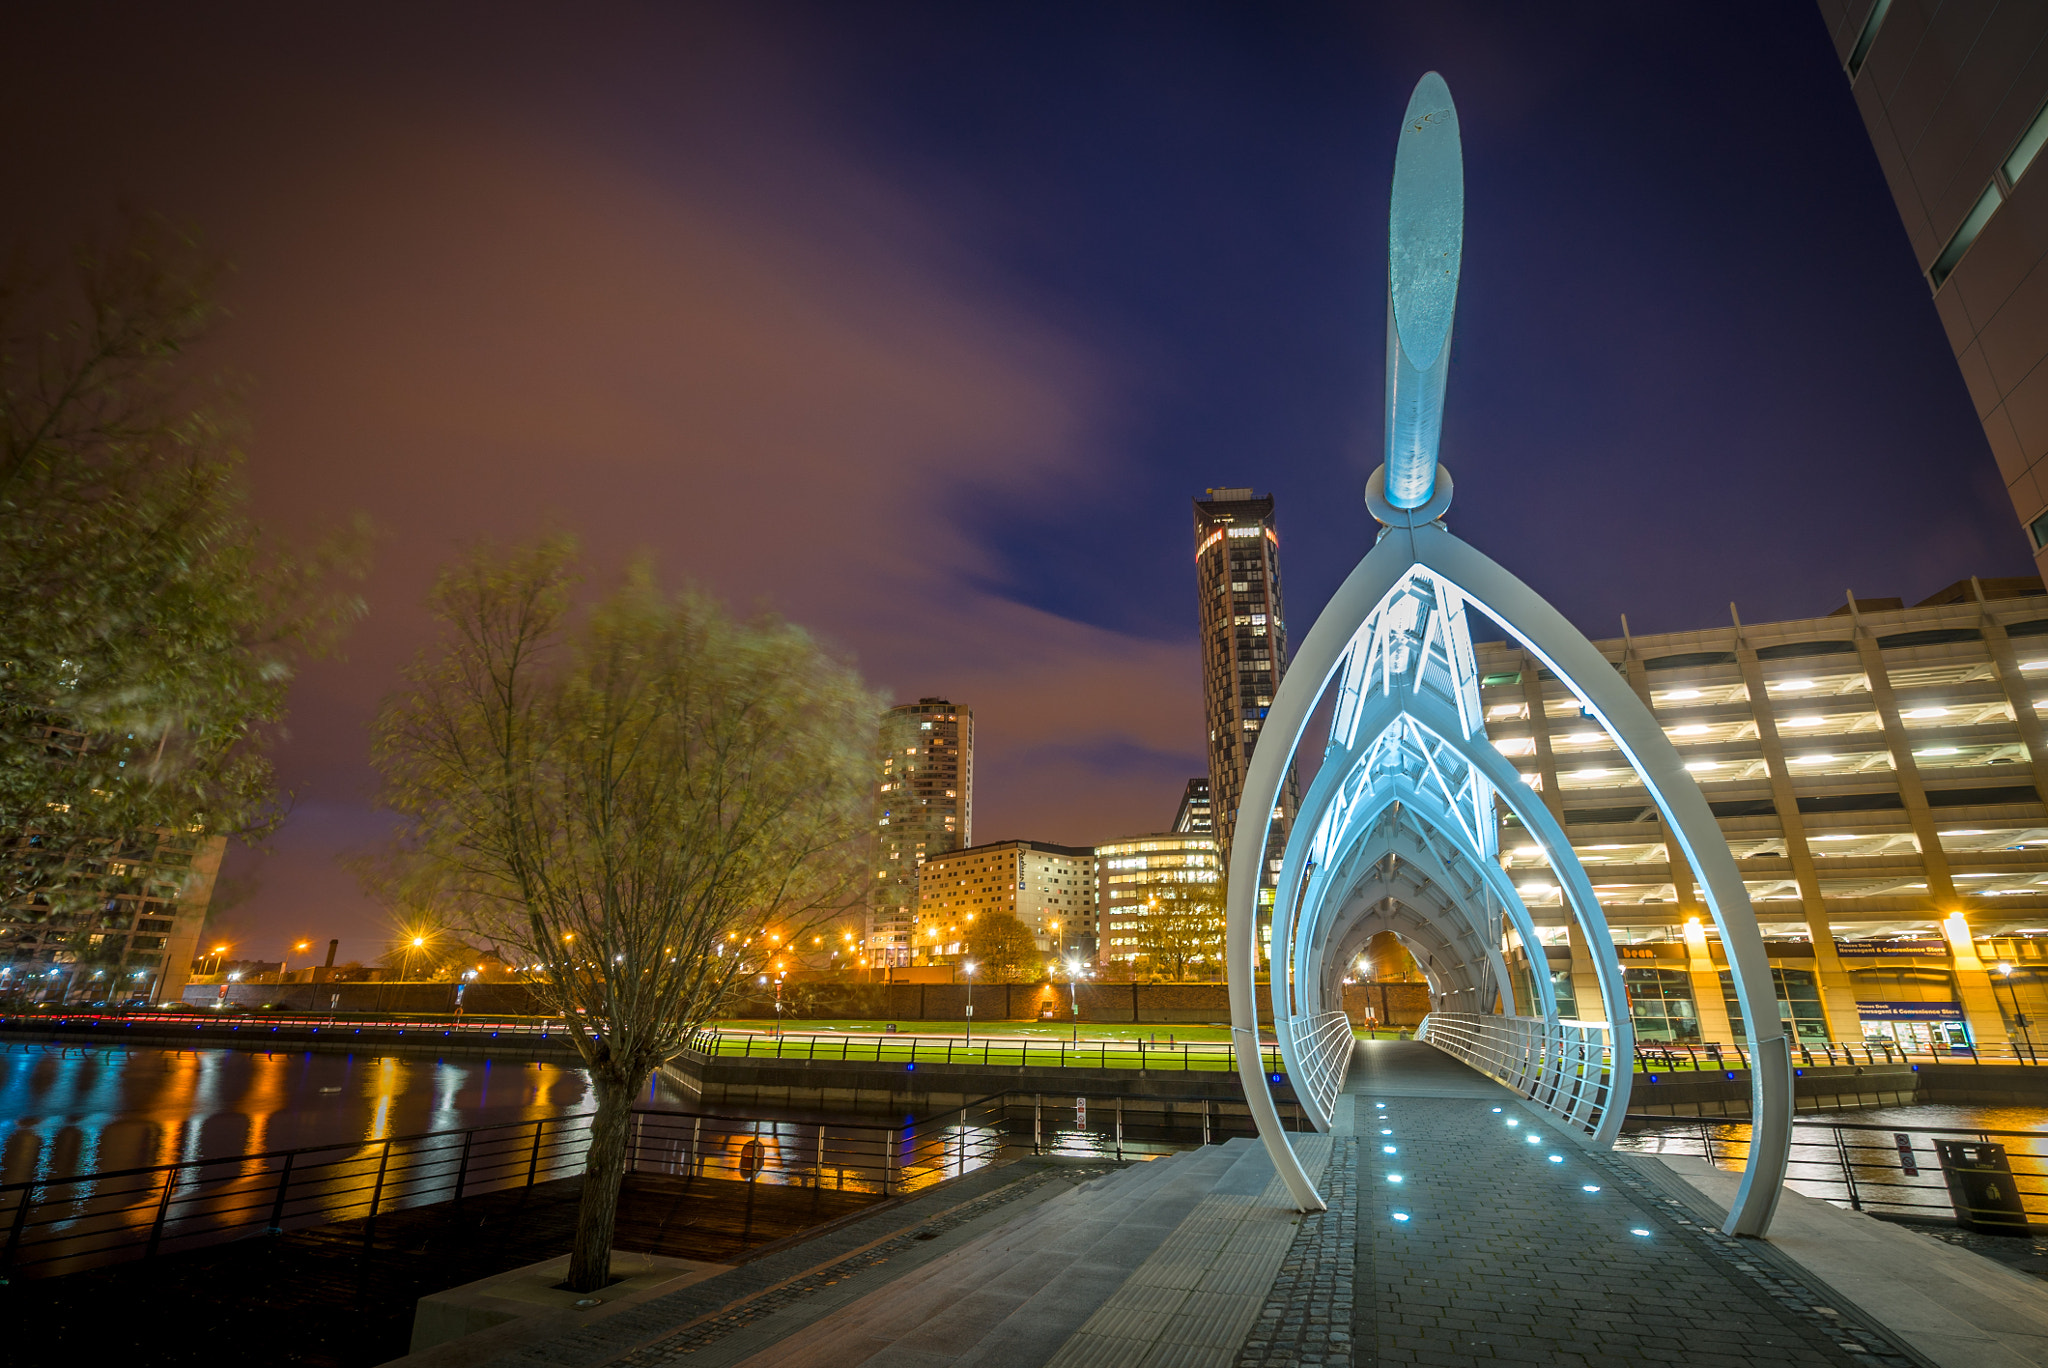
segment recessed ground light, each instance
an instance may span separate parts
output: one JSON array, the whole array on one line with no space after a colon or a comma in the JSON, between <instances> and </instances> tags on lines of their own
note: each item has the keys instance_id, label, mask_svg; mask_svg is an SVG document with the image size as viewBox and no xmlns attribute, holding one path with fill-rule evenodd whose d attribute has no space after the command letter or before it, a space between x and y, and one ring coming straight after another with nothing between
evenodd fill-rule
<instances>
[{"instance_id":1,"label":"recessed ground light","mask_svg":"<svg viewBox=\"0 0 2048 1368\"><path fill-rule=\"evenodd\" d=\"M1497 1114L1504 1110L1500 1107L1495 1107L1491 1110Z\"/></svg>"},{"instance_id":2,"label":"recessed ground light","mask_svg":"<svg viewBox=\"0 0 2048 1368\"><path fill-rule=\"evenodd\" d=\"M1597 1193L1602 1189L1597 1185L1582 1185L1582 1190L1589 1193Z\"/></svg>"},{"instance_id":3,"label":"recessed ground light","mask_svg":"<svg viewBox=\"0 0 2048 1368\"><path fill-rule=\"evenodd\" d=\"M1393 1219L1398 1222L1407 1222L1410 1218L1409 1213L1400 1212L1396 1212L1392 1214Z\"/></svg>"},{"instance_id":4,"label":"recessed ground light","mask_svg":"<svg viewBox=\"0 0 2048 1368\"><path fill-rule=\"evenodd\" d=\"M1396 1147L1391 1145L1386 1145L1381 1148L1385 1154L1395 1154L1397 1151Z\"/></svg>"},{"instance_id":5,"label":"recessed ground light","mask_svg":"<svg viewBox=\"0 0 2048 1368\"><path fill-rule=\"evenodd\" d=\"M1519 1119L1509 1118L1505 1123L1510 1127L1515 1127L1519 1126Z\"/></svg>"},{"instance_id":6,"label":"recessed ground light","mask_svg":"<svg viewBox=\"0 0 2048 1368\"><path fill-rule=\"evenodd\" d=\"M1563 1156L1554 1154L1548 1156L1549 1162L1555 1163L1559 1163L1563 1162Z\"/></svg>"},{"instance_id":7,"label":"recessed ground light","mask_svg":"<svg viewBox=\"0 0 2048 1368\"><path fill-rule=\"evenodd\" d=\"M1638 1236L1646 1237L1652 1234L1650 1230L1643 1228L1631 1228L1631 1233Z\"/></svg>"},{"instance_id":8,"label":"recessed ground light","mask_svg":"<svg viewBox=\"0 0 2048 1368\"><path fill-rule=\"evenodd\" d=\"M1393 1132L1389 1129L1383 1129L1379 1132L1383 1135L1391 1135Z\"/></svg>"},{"instance_id":9,"label":"recessed ground light","mask_svg":"<svg viewBox=\"0 0 2048 1368\"><path fill-rule=\"evenodd\" d=\"M1398 1184L1403 1182L1403 1176L1399 1174L1388 1174L1386 1180L1390 1183Z\"/></svg>"},{"instance_id":10,"label":"recessed ground light","mask_svg":"<svg viewBox=\"0 0 2048 1368\"><path fill-rule=\"evenodd\" d=\"M1541 1143L1541 1137L1536 1135L1532 1135L1526 1138L1526 1144L1535 1145Z\"/></svg>"}]
</instances>

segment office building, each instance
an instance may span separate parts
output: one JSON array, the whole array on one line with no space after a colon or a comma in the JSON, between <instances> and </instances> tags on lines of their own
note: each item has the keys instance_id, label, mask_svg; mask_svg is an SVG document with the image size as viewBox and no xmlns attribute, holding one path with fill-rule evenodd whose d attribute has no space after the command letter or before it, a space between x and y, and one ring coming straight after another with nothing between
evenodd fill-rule
<instances>
[{"instance_id":1,"label":"office building","mask_svg":"<svg viewBox=\"0 0 2048 1368\"><path fill-rule=\"evenodd\" d=\"M1171 829L1177 834L1213 834L1214 830L1209 779L1195 778L1188 781Z\"/></svg>"},{"instance_id":2,"label":"office building","mask_svg":"<svg viewBox=\"0 0 2048 1368\"><path fill-rule=\"evenodd\" d=\"M1932 4L1909 0L1819 0L1820 7L1933 300L2038 566L2048 569L2048 326L2048 78L2048 5L2038 0L1985 0L1970 4Z\"/></svg>"},{"instance_id":3,"label":"office building","mask_svg":"<svg viewBox=\"0 0 2048 1368\"><path fill-rule=\"evenodd\" d=\"M225 838L165 830L134 834L86 862L76 876L97 886L90 905L55 912L40 894L0 912L0 997L32 1002L177 1001L187 983L226 845Z\"/></svg>"},{"instance_id":4,"label":"office building","mask_svg":"<svg viewBox=\"0 0 2048 1368\"><path fill-rule=\"evenodd\" d=\"M1265 718L1287 664L1287 645L1273 498L1255 497L1249 488L1213 488L1194 503L1194 528L1213 829L1219 850L1228 858L1243 782ZM1296 798L1291 772L1270 830L1261 885L1261 908L1270 907L1272 883L1277 875Z\"/></svg>"},{"instance_id":5,"label":"office building","mask_svg":"<svg viewBox=\"0 0 2048 1368\"><path fill-rule=\"evenodd\" d=\"M877 800L876 862L866 929L867 956L873 967L909 965L914 949L914 913L919 866L927 859L972 844L973 711L941 698L921 698L917 703L891 708L882 717Z\"/></svg>"},{"instance_id":6,"label":"office building","mask_svg":"<svg viewBox=\"0 0 2048 1368\"><path fill-rule=\"evenodd\" d=\"M1178 832L1143 836L1096 846L1095 861L1101 962L1133 965L1175 978L1220 976L1223 935L1221 861L1212 835Z\"/></svg>"},{"instance_id":7,"label":"office building","mask_svg":"<svg viewBox=\"0 0 2048 1368\"><path fill-rule=\"evenodd\" d=\"M964 955L976 920L992 914L1014 915L1032 935L1040 952L1093 958L1095 947L1095 858L1093 849L1014 839L927 857L917 877L913 938L915 963L947 963Z\"/></svg>"},{"instance_id":8,"label":"office building","mask_svg":"<svg viewBox=\"0 0 2048 1368\"><path fill-rule=\"evenodd\" d=\"M1800 1044L1908 1036L1921 1043L2016 1040L2014 1017L2048 1015L2048 752L2039 711L2048 704L2048 600L2038 579L1958 583L1909 608L1898 599L1862 599L1806 620L1718 627L1595 643L1657 715L1702 789L1735 856L1767 939L1783 1014ZM1693 873L1673 849L1657 810L1599 722L1517 645L1477 645L1487 731L1563 823L1618 939L1638 1038L1730 1040L1744 1033L1729 998L1725 962ZM1589 962L1538 847L1511 817L1502 819L1501 858L1533 912L1563 1013L1604 1016Z\"/></svg>"}]
</instances>

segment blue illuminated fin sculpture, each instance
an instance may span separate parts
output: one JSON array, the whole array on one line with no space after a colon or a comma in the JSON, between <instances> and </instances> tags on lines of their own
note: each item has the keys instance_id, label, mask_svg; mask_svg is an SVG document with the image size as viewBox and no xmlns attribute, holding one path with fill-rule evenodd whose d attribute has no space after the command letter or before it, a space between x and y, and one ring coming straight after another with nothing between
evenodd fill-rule
<instances>
[{"instance_id":1,"label":"blue illuminated fin sculpture","mask_svg":"<svg viewBox=\"0 0 2048 1368\"><path fill-rule=\"evenodd\" d=\"M1445 82L1432 71L1414 87L1399 138L1390 214L1385 461L1365 489L1380 535L1295 650L1251 751L1229 855L1225 954L1237 1061L1248 1106L1277 1169L1300 1210L1323 1206L1283 1127L1258 1042L1258 909L1270 822L1312 715L1331 719L1320 765L1296 812L1272 896L1269 991L1274 1032L1302 1117L1323 1131L1334 1124L1354 1040L1342 1003L1343 976L1371 937L1390 930L1407 944L1428 975L1432 1008L1421 1037L1516 1089L1597 1144L1612 1144L1626 1112L1633 1079L1633 1027L1622 972L1601 904L1561 821L1533 785L1541 780L1490 740L1468 613L1487 615L1599 726L1662 816L1676 854L1692 867L1719 933L1749 1036L1752 1145L1724 1230L1758 1236L1768 1227L1789 1158L1792 1062L1763 941L1742 878L1706 800L1655 716L1600 650L1521 580L1443 527L1453 482L1437 458L1462 248L1463 184L1458 118ZM1547 859L1558 897L1592 963L1601 1001L1580 1001L1581 1018L1561 1018L1548 972L1513 975L1503 949L1536 966L1549 963L1522 888L1506 875L1498 843L1503 807Z\"/></svg>"},{"instance_id":2,"label":"blue illuminated fin sculpture","mask_svg":"<svg viewBox=\"0 0 2048 1368\"><path fill-rule=\"evenodd\" d=\"M1420 79L1409 101L1397 148L1389 217L1384 499L1395 509L1417 509L1429 503L1434 492L1461 258L1464 195L1461 146L1456 109L1445 81L1434 71Z\"/></svg>"}]
</instances>

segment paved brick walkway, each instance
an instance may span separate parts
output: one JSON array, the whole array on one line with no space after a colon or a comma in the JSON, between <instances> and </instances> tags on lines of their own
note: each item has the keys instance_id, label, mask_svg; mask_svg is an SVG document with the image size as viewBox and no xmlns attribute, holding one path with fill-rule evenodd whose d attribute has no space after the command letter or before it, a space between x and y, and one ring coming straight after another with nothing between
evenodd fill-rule
<instances>
[{"instance_id":1,"label":"paved brick walkway","mask_svg":"<svg viewBox=\"0 0 2048 1368\"><path fill-rule=\"evenodd\" d=\"M1353 1363L1445 1367L1507 1363L1584 1366L1659 1363L1712 1366L1914 1363L1912 1358L1869 1327L1851 1325L1826 1294L1754 1242L1729 1240L1697 1223L1691 1210L1642 1178L1625 1159L1592 1151L1513 1095L1423 1045L1388 1043L1367 1048L1351 1086L1358 1146Z\"/></svg>"}]
</instances>

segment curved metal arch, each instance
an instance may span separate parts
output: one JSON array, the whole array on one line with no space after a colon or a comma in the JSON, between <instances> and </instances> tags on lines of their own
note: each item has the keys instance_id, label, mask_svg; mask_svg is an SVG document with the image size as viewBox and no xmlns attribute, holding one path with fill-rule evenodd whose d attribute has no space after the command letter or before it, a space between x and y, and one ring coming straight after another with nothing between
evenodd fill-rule
<instances>
[{"instance_id":1,"label":"curved metal arch","mask_svg":"<svg viewBox=\"0 0 2048 1368\"><path fill-rule=\"evenodd\" d=\"M1402 901L1422 921L1439 926L1438 935L1446 948L1465 944L1459 963L1486 963L1492 987L1512 1003L1512 983L1498 945L1499 911L1475 906L1442 856L1415 827L1429 824L1421 815L1423 795L1391 793L1368 815L1360 817L1358 839L1345 843L1343 859L1316 874L1324 882L1301 901L1310 914L1290 921L1276 913L1273 931L1275 1024L1285 1067L1291 1075L1302 1075L1305 1067L1289 1020L1321 1016L1347 959L1327 952L1347 935L1346 914L1363 900L1359 890L1369 883ZM1296 1094L1304 1113L1318 1130L1328 1130L1333 1122L1318 1098L1308 1093ZM1405 888L1380 870L1389 856L1398 857L1408 880ZM1516 902L1524 944L1535 944L1526 913ZM1547 977L1541 983L1549 1017L1556 1015ZM1320 967L1320 974L1303 972L1311 965Z\"/></svg>"},{"instance_id":2,"label":"curved metal arch","mask_svg":"<svg viewBox=\"0 0 2048 1368\"><path fill-rule=\"evenodd\" d=\"M1435 792L1402 775L1382 780L1372 798L1345 809L1343 827L1328 844L1343 854L1313 869L1305 869L1302 852L1315 824L1327 810L1325 780L1332 787L1349 779L1329 759L1301 808L1290 838L1276 897L1272 939L1276 1026L1289 1069L1298 1069L1289 1035L1279 1027L1286 1016L1313 1015L1323 1004L1305 999L1296 986L1300 966L1308 963L1314 918L1294 915L1296 907L1317 908L1326 902L1331 884L1360 863L1364 852L1356 844L1360 833L1368 832L1391 810L1402 806L1420 826L1432 829L1450 845L1448 853L1429 846L1431 856L1441 864L1445 853L1463 857L1460 863L1500 905L1498 910L1474 907L1466 897L1459 903L1475 934L1492 947L1497 939L1497 915L1506 915L1526 948L1539 944L1528 911L1502 869L1491 860L1476 859L1455 844L1462 832ZM1555 1017L1555 998L1546 976L1538 987L1540 1006L1546 1017ZM1439 879L1448 891L1458 882L1445 866ZM1305 871L1308 886L1297 895Z\"/></svg>"},{"instance_id":3,"label":"curved metal arch","mask_svg":"<svg viewBox=\"0 0 2048 1368\"><path fill-rule=\"evenodd\" d=\"M1334 865L1326 858L1319 867L1310 859L1310 844L1321 837L1327 850L1341 849L1355 826L1354 818L1370 821L1392 801L1406 801L1430 816L1432 826L1457 848L1460 838L1477 850L1459 850L1500 901L1526 947L1538 944L1526 906L1486 845L1478 843L1438 783L1427 786L1407 776L1389 773L1375 779L1364 771L1365 761L1380 748L1381 741L1417 714L1404 700L1383 702L1359 717L1353 736L1370 738L1341 749L1333 745L1297 814L1283 860L1282 873L1276 888L1273 939L1276 975L1292 968L1281 963L1278 952L1287 943L1282 927L1294 921L1293 908L1315 902L1318 881ZM1363 780L1379 791L1369 798L1355 799L1344 808L1342 825L1333 833L1323 833L1323 826L1340 792ZM1442 711L1425 709L1437 722L1428 729L1439 736L1479 730L1478 726L1446 726ZM1539 996L1546 1016L1555 1013L1554 998L1546 985ZM1591 899L1590 883L1585 883L1584 897ZM1518 772L1511 787L1521 788ZM1299 887L1305 877L1310 887Z\"/></svg>"},{"instance_id":4,"label":"curved metal arch","mask_svg":"<svg viewBox=\"0 0 2048 1368\"><path fill-rule=\"evenodd\" d=\"M1312 712L1379 607L1406 578L1422 570L1470 600L1545 663L1607 731L1647 789L1695 870L1728 954L1737 994L1752 1032L1753 1145L1725 1230L1732 1234L1760 1235L1770 1223L1788 1159L1792 1108L1789 1044L1784 1037L1762 938L1736 866L1707 804L1655 719L1599 652L1548 603L1504 568L1435 524L1417 525L1388 526L1304 638L1267 716L1243 789L1239 812L1262 815L1235 829L1230 861L1226 947L1234 1032L1256 1034L1253 980L1257 885L1270 813ZM1467 758L1487 773L1508 805L1546 847L1569 897L1583 891L1586 907L1599 907L1559 825L1521 783L1519 772L1489 743L1471 744L1470 719L1462 705L1453 721L1417 693L1402 704L1411 717L1435 711L1433 731L1447 741L1456 735ZM1250 1108L1274 1163L1301 1209L1318 1211L1324 1205L1292 1154L1255 1049L1239 1052L1239 1066ZM1625 1004L1616 969L1614 991L1602 982L1608 1002ZM1628 1055L1619 1055L1617 1073L1626 1078ZM1626 1009L1609 1014L1625 1029Z\"/></svg>"},{"instance_id":5,"label":"curved metal arch","mask_svg":"<svg viewBox=\"0 0 2048 1368\"><path fill-rule=\"evenodd\" d=\"M1572 913L1584 932L1605 1003L1624 1005L1619 1012L1610 1011L1608 1025L1616 1060L1614 1094L1592 1136L1596 1143L1609 1144L1618 1136L1632 1077L1633 1040L1619 960L1602 909L1561 825L1547 807L1521 781L1519 771L1479 732L1466 736L1462 719L1437 700L1419 692L1400 702L1398 714L1386 726L1410 726L1429 733L1483 775L1546 851ZM1286 1025L1282 975L1277 959L1272 980L1276 1034L1284 1043L1291 1038ZM1509 906L1520 913L1514 924L1532 958L1541 952L1526 910L1517 895ZM1547 1020L1556 1020L1555 1000L1547 976L1534 975ZM1273 944L1276 957L1283 947L1277 895ZM1287 862L1283 862L1282 887L1288 887Z\"/></svg>"}]
</instances>

